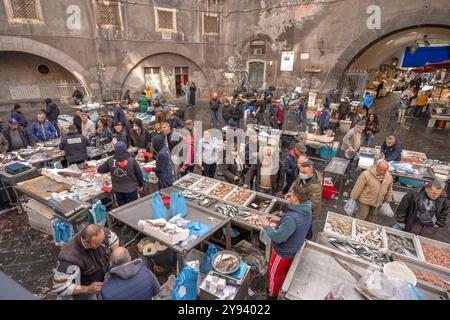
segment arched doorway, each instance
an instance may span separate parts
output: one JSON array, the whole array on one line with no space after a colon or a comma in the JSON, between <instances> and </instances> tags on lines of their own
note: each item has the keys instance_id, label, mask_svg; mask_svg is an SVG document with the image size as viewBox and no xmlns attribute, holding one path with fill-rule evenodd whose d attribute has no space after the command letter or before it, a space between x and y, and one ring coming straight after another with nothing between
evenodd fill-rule
<instances>
[{"instance_id":1,"label":"arched doorway","mask_svg":"<svg viewBox=\"0 0 450 320\"><path fill-rule=\"evenodd\" d=\"M263 84L265 80L265 71L266 65L265 61L261 60L251 60L247 62L247 68L249 76L248 84L249 88L260 88Z\"/></svg>"}]
</instances>

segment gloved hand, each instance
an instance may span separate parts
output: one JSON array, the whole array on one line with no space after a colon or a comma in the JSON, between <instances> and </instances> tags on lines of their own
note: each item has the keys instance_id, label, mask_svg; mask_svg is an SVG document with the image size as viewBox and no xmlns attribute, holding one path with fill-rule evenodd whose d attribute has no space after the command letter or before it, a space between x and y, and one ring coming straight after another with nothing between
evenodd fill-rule
<instances>
[{"instance_id":1,"label":"gloved hand","mask_svg":"<svg viewBox=\"0 0 450 320\"><path fill-rule=\"evenodd\" d=\"M151 167L144 167L144 171L148 172L152 172L153 170L153 168Z\"/></svg>"},{"instance_id":2,"label":"gloved hand","mask_svg":"<svg viewBox=\"0 0 450 320\"><path fill-rule=\"evenodd\" d=\"M152 159L154 157L153 154L150 153L146 151L144 151L143 154L144 156L150 159Z\"/></svg>"}]
</instances>

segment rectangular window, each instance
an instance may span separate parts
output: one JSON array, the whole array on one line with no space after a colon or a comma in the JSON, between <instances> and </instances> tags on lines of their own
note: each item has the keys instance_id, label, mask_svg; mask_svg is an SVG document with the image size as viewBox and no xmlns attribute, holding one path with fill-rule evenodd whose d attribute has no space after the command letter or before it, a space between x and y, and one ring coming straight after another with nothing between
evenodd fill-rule
<instances>
[{"instance_id":1,"label":"rectangular window","mask_svg":"<svg viewBox=\"0 0 450 320\"><path fill-rule=\"evenodd\" d=\"M43 24L42 8L41 10L40 0L4 0L5 8L7 13L8 21L14 23L32 23Z\"/></svg>"},{"instance_id":2,"label":"rectangular window","mask_svg":"<svg viewBox=\"0 0 450 320\"><path fill-rule=\"evenodd\" d=\"M250 54L253 55L265 55L265 41L261 40L255 40L257 41L252 41L250 44Z\"/></svg>"},{"instance_id":3,"label":"rectangular window","mask_svg":"<svg viewBox=\"0 0 450 320\"><path fill-rule=\"evenodd\" d=\"M177 32L176 13L176 9L159 8L155 7L154 9L155 17L155 31L158 32L170 32L175 33Z\"/></svg>"},{"instance_id":4,"label":"rectangular window","mask_svg":"<svg viewBox=\"0 0 450 320\"><path fill-rule=\"evenodd\" d=\"M96 0L95 3L95 7L96 23L98 28L115 28L122 29L122 22L120 4L116 1L110 1Z\"/></svg>"},{"instance_id":5,"label":"rectangular window","mask_svg":"<svg viewBox=\"0 0 450 320\"><path fill-rule=\"evenodd\" d=\"M220 20L218 14L204 13L203 16L203 34L208 35L216 36L219 35L220 31Z\"/></svg>"}]
</instances>

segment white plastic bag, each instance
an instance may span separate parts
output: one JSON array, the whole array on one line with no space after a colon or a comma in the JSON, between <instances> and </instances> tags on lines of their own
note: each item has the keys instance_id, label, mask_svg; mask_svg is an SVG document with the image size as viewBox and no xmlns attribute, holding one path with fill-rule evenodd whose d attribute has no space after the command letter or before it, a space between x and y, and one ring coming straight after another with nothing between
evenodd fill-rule
<instances>
[{"instance_id":1,"label":"white plastic bag","mask_svg":"<svg viewBox=\"0 0 450 320\"><path fill-rule=\"evenodd\" d=\"M389 203L385 202L384 202L380 208L379 211L381 215L384 215L391 218L394 217L394 212L391 207Z\"/></svg>"},{"instance_id":2,"label":"white plastic bag","mask_svg":"<svg viewBox=\"0 0 450 320\"><path fill-rule=\"evenodd\" d=\"M354 216L354 215L356 212L357 208L357 204L356 200L355 200L351 198L351 199L348 200L344 207L344 209L345 213L349 216Z\"/></svg>"}]
</instances>

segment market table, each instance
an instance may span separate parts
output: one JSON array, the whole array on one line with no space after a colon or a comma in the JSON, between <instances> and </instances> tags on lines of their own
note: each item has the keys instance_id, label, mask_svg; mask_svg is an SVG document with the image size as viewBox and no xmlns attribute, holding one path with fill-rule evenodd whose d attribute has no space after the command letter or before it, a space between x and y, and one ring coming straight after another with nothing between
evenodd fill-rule
<instances>
[{"instance_id":1,"label":"market table","mask_svg":"<svg viewBox=\"0 0 450 320\"><path fill-rule=\"evenodd\" d=\"M340 176L339 194L341 197L341 199L343 199L342 195L342 191L344 183L343 179L344 181L345 174L350 163L350 160L348 159L343 158L333 157L324 170L322 184L324 184L325 177L327 173L336 175Z\"/></svg>"},{"instance_id":2,"label":"market table","mask_svg":"<svg viewBox=\"0 0 450 320\"><path fill-rule=\"evenodd\" d=\"M434 126L436 122L436 121L440 120L445 121L450 121L450 114L443 114L431 113L430 116L427 126L426 133L429 134ZM449 134L450 136L450 132L449 130Z\"/></svg>"},{"instance_id":3,"label":"market table","mask_svg":"<svg viewBox=\"0 0 450 320\"><path fill-rule=\"evenodd\" d=\"M183 247L179 244L172 245L152 235L145 232L137 223L141 220L147 220L152 219L152 211L150 203L153 194L151 194L108 212L108 214L132 228L164 244L172 250L176 252L177 256L177 262L178 270L179 272L184 264L184 258L188 252L207 239L220 229L224 227L231 231L230 218L221 215L206 209L192 206L190 203L187 203L187 215L185 219L192 221L198 221L211 227L209 231L201 237L196 239ZM227 232L226 237L228 237L227 242L227 250L231 250L231 232ZM169 193L175 189L168 188L166 189L161 189L162 193L171 194Z\"/></svg>"},{"instance_id":4,"label":"market table","mask_svg":"<svg viewBox=\"0 0 450 320\"><path fill-rule=\"evenodd\" d=\"M5 190L10 204L15 206L19 212L25 212L20 201L19 196L16 191L15 186L19 183L33 178L39 176L39 173L37 169L38 168L30 167L30 169L20 173L13 175L9 174L3 169L0 170L0 174L1 190ZM13 202L11 195L8 190L12 190L14 193L16 198L16 202Z\"/></svg>"},{"instance_id":5,"label":"market table","mask_svg":"<svg viewBox=\"0 0 450 320\"><path fill-rule=\"evenodd\" d=\"M394 177L404 178L408 179L415 180L422 182L427 182L431 181L436 180L436 179L433 172L431 168L426 166L418 165L413 164L413 168L415 167L419 167L423 169L423 173L416 174L412 174L404 172L398 172L394 170L389 170L390 174ZM402 186L398 186L407 189L411 189L410 187Z\"/></svg>"}]
</instances>

